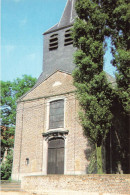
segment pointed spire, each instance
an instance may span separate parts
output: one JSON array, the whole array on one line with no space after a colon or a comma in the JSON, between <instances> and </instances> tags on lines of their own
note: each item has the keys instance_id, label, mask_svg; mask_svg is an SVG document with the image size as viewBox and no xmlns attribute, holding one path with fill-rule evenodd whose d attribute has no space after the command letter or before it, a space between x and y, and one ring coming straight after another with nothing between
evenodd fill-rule
<instances>
[{"instance_id":1,"label":"pointed spire","mask_svg":"<svg viewBox=\"0 0 130 195\"><path fill-rule=\"evenodd\" d=\"M58 30L60 28L66 27L72 25L76 16L75 5L76 0L67 0L67 2L62 16L58 24L57 24L44 33L45 34L49 33L50 32Z\"/></svg>"},{"instance_id":2,"label":"pointed spire","mask_svg":"<svg viewBox=\"0 0 130 195\"><path fill-rule=\"evenodd\" d=\"M66 26L72 24L76 15L75 8L75 1L77 0L67 0L67 3L62 16L60 22L58 23L58 27Z\"/></svg>"}]
</instances>

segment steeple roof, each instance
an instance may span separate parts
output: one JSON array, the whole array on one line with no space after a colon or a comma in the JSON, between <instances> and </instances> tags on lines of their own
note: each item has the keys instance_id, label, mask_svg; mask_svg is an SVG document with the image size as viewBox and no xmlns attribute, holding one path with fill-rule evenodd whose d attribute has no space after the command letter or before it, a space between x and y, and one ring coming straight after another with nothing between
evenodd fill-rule
<instances>
[{"instance_id":1,"label":"steeple roof","mask_svg":"<svg viewBox=\"0 0 130 195\"><path fill-rule=\"evenodd\" d=\"M62 16L58 24L57 24L44 33L44 34L48 34L49 33L65 27L73 25L74 19L76 17L75 4L76 0L67 0L67 2Z\"/></svg>"}]
</instances>

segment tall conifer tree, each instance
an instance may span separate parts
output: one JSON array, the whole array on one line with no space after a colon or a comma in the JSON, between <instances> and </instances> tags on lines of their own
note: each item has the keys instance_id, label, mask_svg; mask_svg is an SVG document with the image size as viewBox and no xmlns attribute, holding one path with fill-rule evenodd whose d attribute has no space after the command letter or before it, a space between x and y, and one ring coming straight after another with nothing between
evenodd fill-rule
<instances>
[{"instance_id":1,"label":"tall conifer tree","mask_svg":"<svg viewBox=\"0 0 130 195\"><path fill-rule=\"evenodd\" d=\"M74 23L73 32L74 45L78 48L75 54L75 60L76 68L73 73L74 80L74 84L77 89L77 95L80 105L82 108L82 112L80 112L80 118L82 126L86 135L91 142L95 144L97 161L97 173L103 173L102 160L102 145L105 138L111 127L111 122L113 116L111 112L112 100L112 89L106 78L106 76L103 70L103 65L104 63L103 58L105 49L104 42L104 34L109 32L105 24L108 16L104 11L101 6L101 2L97 0L93 1L87 0L76 0L76 10L78 17Z\"/></svg>"},{"instance_id":2,"label":"tall conifer tree","mask_svg":"<svg viewBox=\"0 0 130 195\"><path fill-rule=\"evenodd\" d=\"M116 77L116 81L117 85L115 89L116 95L116 102L115 100L116 105L114 107L114 123L115 139L117 143L113 150L116 148L116 151L112 151L117 154L116 155L117 160L116 164L118 164L115 166L122 167L117 171L119 172L130 173L130 166L129 168L130 160L130 143L129 139L130 135L129 121L130 111L130 100L129 96L130 92L130 82L129 84L130 78L130 33L130 2L127 0L103 0L102 3L102 7L104 11L108 16L106 22L106 24L109 29L109 34L108 34L111 39L111 51L113 55L113 59L112 63L117 69ZM114 157L115 159L115 154Z\"/></svg>"},{"instance_id":3,"label":"tall conifer tree","mask_svg":"<svg viewBox=\"0 0 130 195\"><path fill-rule=\"evenodd\" d=\"M116 79L117 85L117 91L121 102L124 108L125 113L129 114L130 110L130 100L129 96L130 90L130 82L129 84L130 78L130 65L129 67L130 61L130 2L127 0L105 0L103 1L102 2L102 6L104 10L104 11L108 16L107 21L106 19L106 24L109 28L110 32L109 36L111 37L112 43L111 51L112 51L114 59L113 60L113 64L117 69Z\"/></svg>"}]
</instances>

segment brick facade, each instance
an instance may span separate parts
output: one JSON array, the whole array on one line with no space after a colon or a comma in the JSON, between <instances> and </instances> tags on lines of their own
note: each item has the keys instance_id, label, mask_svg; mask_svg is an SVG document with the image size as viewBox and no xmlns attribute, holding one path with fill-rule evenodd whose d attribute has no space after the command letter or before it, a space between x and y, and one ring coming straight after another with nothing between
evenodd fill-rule
<instances>
[{"instance_id":1,"label":"brick facade","mask_svg":"<svg viewBox=\"0 0 130 195\"><path fill-rule=\"evenodd\" d=\"M87 145L87 139L83 135L83 131L79 123L78 118L78 109L79 111L78 103L75 97L75 88L73 85L73 80L71 75L60 71L57 71L49 77L37 87L26 94L18 104L17 109L16 132L15 136L14 159L13 166L12 179L17 180L22 178L22 176L29 175L34 175L38 174L47 175L47 158L48 140L41 134L49 132L48 127L48 110L49 102L60 98L65 100L65 104L64 109L65 109L64 124L64 128L58 130L63 131L68 131L68 135L65 135L65 151L64 170L64 174L85 174L88 162L85 156L85 152ZM26 159L29 159L29 164L27 165Z\"/></svg>"},{"instance_id":2,"label":"brick facade","mask_svg":"<svg viewBox=\"0 0 130 195\"><path fill-rule=\"evenodd\" d=\"M64 152L56 154L63 156L64 153L64 158L62 166L62 169L64 169L64 174L85 174L88 163L86 159L85 152L87 145L88 145L87 140L83 135L83 132L78 120L78 103L75 97L75 88L73 85L73 80L71 75L75 65L73 61L73 53L77 49L73 47L72 40L70 44L65 44L65 40L70 40L71 35L69 30L73 25L75 15L76 17L74 6L75 0L68 0L63 14L61 19L59 23L54 26L44 33L43 70L34 87L28 92L19 99L17 105L16 129L15 136L15 140L13 164L12 179L17 180L21 180L22 177L28 175L37 175L35 174L43 175L47 175L48 159L48 141L52 138L59 140L62 139L64 143ZM53 129L49 129L49 110L51 101L57 101L61 99L65 100L64 101L64 111L63 115L64 125L62 128ZM55 163L55 167L58 167L57 163L61 163L61 159L57 159L60 160ZM58 119L54 116L55 120ZM61 117L59 113L59 118Z\"/></svg>"}]
</instances>

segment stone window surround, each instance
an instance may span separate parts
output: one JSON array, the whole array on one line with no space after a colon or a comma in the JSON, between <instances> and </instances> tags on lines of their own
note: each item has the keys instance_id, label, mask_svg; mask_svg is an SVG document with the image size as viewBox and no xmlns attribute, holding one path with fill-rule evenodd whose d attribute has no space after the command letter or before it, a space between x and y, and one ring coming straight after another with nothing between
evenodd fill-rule
<instances>
[{"instance_id":1,"label":"stone window surround","mask_svg":"<svg viewBox=\"0 0 130 195\"><path fill-rule=\"evenodd\" d=\"M61 100L52 101L50 102L50 106L49 121L49 129L64 128L64 101L62 98Z\"/></svg>"},{"instance_id":2,"label":"stone window surround","mask_svg":"<svg viewBox=\"0 0 130 195\"><path fill-rule=\"evenodd\" d=\"M66 156L67 150L67 136L69 132L68 130L64 131L56 130L58 131L52 131L45 133L42 134L44 139L43 140L43 163L44 161L43 165L42 172L44 175L47 175L47 165L48 163L47 164L48 158L48 141L53 138L60 138L64 139L64 174L66 174L66 169L67 155Z\"/></svg>"},{"instance_id":3,"label":"stone window surround","mask_svg":"<svg viewBox=\"0 0 130 195\"><path fill-rule=\"evenodd\" d=\"M52 131L52 130L56 130L60 129L61 130L65 130L65 119L66 115L65 117L66 109L66 97L64 96L59 96L61 97L56 96L54 97L52 97L47 100L47 113L46 117L47 115L46 122L46 128L45 132ZM50 102L56 101L57 100L64 100L64 123L63 128L49 129L49 116L50 106Z\"/></svg>"},{"instance_id":4,"label":"stone window surround","mask_svg":"<svg viewBox=\"0 0 130 195\"><path fill-rule=\"evenodd\" d=\"M69 132L68 130L65 130L65 121L66 105L66 97L64 96L54 96L56 97L52 97L47 100L47 108L46 113L47 111L46 117L47 115L46 122L46 129L44 133L42 134L43 136L43 158L42 173L43 175L47 175L47 168L48 152L48 140L53 138L55 137L59 138L59 137L63 138L65 142L64 153L64 174L66 174L67 154L66 156L67 152L67 136ZM49 114L50 106L50 102L58 100L60 100L60 99L64 100L64 128L50 129L49 128Z\"/></svg>"}]
</instances>

